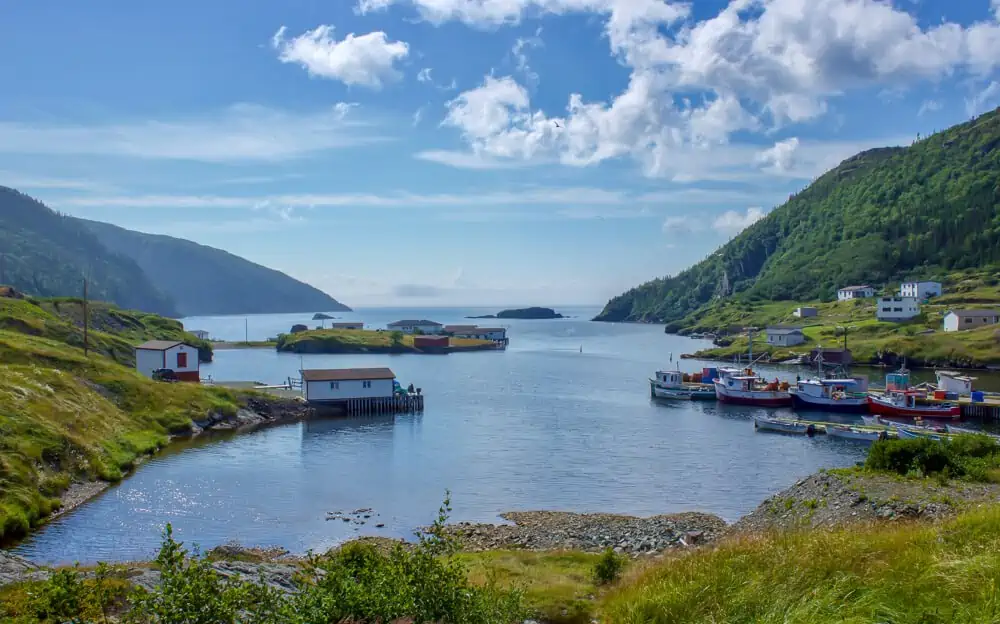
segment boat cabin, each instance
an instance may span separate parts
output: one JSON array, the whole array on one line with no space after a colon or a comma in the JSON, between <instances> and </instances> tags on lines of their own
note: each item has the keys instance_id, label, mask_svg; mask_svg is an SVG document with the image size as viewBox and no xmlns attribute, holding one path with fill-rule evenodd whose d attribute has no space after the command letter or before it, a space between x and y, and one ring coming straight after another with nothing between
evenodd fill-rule
<instances>
[{"instance_id":1,"label":"boat cabin","mask_svg":"<svg viewBox=\"0 0 1000 624\"><path fill-rule=\"evenodd\" d=\"M923 393L915 391L904 391L900 392L891 392L887 395L893 406L909 409L917 408L917 401L918 397L924 397Z\"/></svg>"},{"instance_id":2,"label":"boat cabin","mask_svg":"<svg viewBox=\"0 0 1000 624\"><path fill-rule=\"evenodd\" d=\"M937 383L938 390L957 393L961 395L971 395L972 391L972 384L975 378L962 375L958 373L949 371L936 371Z\"/></svg>"},{"instance_id":3,"label":"boat cabin","mask_svg":"<svg viewBox=\"0 0 1000 624\"><path fill-rule=\"evenodd\" d=\"M909 389L910 385L910 380L908 372L897 372L886 375L886 389L889 391L904 391Z\"/></svg>"},{"instance_id":4,"label":"boat cabin","mask_svg":"<svg viewBox=\"0 0 1000 624\"><path fill-rule=\"evenodd\" d=\"M682 386L683 380L682 373L679 371L656 371L656 382L662 386L674 387L674 386L678 387Z\"/></svg>"},{"instance_id":5,"label":"boat cabin","mask_svg":"<svg viewBox=\"0 0 1000 624\"><path fill-rule=\"evenodd\" d=\"M854 379L832 379L814 380L810 379L797 382L797 388L798 392L808 396L832 399L836 396L841 396L850 392L857 392L857 388L858 382Z\"/></svg>"}]
</instances>

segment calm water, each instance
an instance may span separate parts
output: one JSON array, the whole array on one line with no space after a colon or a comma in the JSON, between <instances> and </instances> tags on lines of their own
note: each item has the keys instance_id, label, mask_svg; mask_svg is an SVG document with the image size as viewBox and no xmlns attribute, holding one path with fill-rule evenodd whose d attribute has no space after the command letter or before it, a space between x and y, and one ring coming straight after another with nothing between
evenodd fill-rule
<instances>
[{"instance_id":1,"label":"calm water","mask_svg":"<svg viewBox=\"0 0 1000 624\"><path fill-rule=\"evenodd\" d=\"M406 536L433 518L447 488L452 492L454 520L495 521L503 511L544 509L645 515L690 510L709 511L733 521L773 493L820 468L850 465L864 458L864 446L823 436L812 439L754 432L750 419L754 409L703 403L669 405L650 402L647 380L654 370L707 343L663 334L662 327L588 322L597 309L562 310L579 318L550 321L508 321L511 346L507 351L443 355L303 355L304 367L390 366L404 386L412 382L427 394L425 413L388 418L315 421L192 443L150 461L122 484L46 527L16 549L40 561L56 562L136 559L155 553L164 523L170 522L181 539L208 548L230 540L259 545L281 545L295 552L326 547L359 534ZM300 356L265 350L217 351L215 361L202 371L217 380L282 381L300 368ZM311 314L185 319L188 329L205 329L221 339L264 338L310 318ZM481 310L365 310L337 315L378 325L407 316L455 323ZM380 515L363 527L325 519L328 512L371 507ZM681 361L683 370L700 370L701 362Z\"/></svg>"}]
</instances>

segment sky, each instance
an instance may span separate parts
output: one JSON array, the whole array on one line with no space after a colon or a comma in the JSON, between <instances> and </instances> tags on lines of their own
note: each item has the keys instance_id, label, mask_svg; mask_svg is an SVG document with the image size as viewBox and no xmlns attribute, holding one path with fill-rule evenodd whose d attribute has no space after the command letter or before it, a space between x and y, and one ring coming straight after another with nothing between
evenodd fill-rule
<instances>
[{"instance_id":1,"label":"sky","mask_svg":"<svg viewBox=\"0 0 1000 624\"><path fill-rule=\"evenodd\" d=\"M283 0L132 2L113 0L5 0L0 9L0 183L30 194L60 212L222 248L315 285L349 305L595 305L648 279L678 272L701 259L843 159L866 148L908 143L1000 105L1000 0L693 0Z\"/></svg>"}]
</instances>

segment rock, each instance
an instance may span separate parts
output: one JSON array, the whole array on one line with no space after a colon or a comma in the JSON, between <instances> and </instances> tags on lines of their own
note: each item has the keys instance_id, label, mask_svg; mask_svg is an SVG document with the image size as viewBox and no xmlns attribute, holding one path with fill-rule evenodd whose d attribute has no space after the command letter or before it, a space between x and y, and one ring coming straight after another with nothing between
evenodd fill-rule
<instances>
[{"instance_id":1,"label":"rock","mask_svg":"<svg viewBox=\"0 0 1000 624\"><path fill-rule=\"evenodd\" d=\"M384 528L385 526L385 524L383 523L378 523L374 526L377 528Z\"/></svg>"}]
</instances>

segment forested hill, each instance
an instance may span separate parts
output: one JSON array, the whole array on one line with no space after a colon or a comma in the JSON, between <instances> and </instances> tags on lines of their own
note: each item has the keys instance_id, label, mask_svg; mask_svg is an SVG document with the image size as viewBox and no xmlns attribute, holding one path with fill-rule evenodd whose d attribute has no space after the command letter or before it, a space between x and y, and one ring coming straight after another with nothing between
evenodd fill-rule
<instances>
[{"instance_id":1,"label":"forested hill","mask_svg":"<svg viewBox=\"0 0 1000 624\"><path fill-rule=\"evenodd\" d=\"M152 281L171 297L182 316L330 311L344 311L350 309L325 293L278 271L264 267L224 251L173 237L136 232L105 223L78 219L77 223L89 230L109 249L113 249L135 261Z\"/></svg>"},{"instance_id":2,"label":"forested hill","mask_svg":"<svg viewBox=\"0 0 1000 624\"><path fill-rule=\"evenodd\" d=\"M91 298L113 302L121 307L137 309L169 316L175 315L176 311L170 299L154 285L132 259L109 252L91 232L74 219L57 214L41 203L13 189L0 186L0 282L27 293L42 296L81 296L84 277L88 279L88 294Z\"/></svg>"},{"instance_id":3,"label":"forested hill","mask_svg":"<svg viewBox=\"0 0 1000 624\"><path fill-rule=\"evenodd\" d=\"M834 299L838 287L862 283L877 285L904 278L928 276L945 270L1000 265L1000 109L903 147L869 150L846 160L704 260L677 275L651 281L610 300L596 320L676 322L719 295L772 300Z\"/></svg>"}]
</instances>

